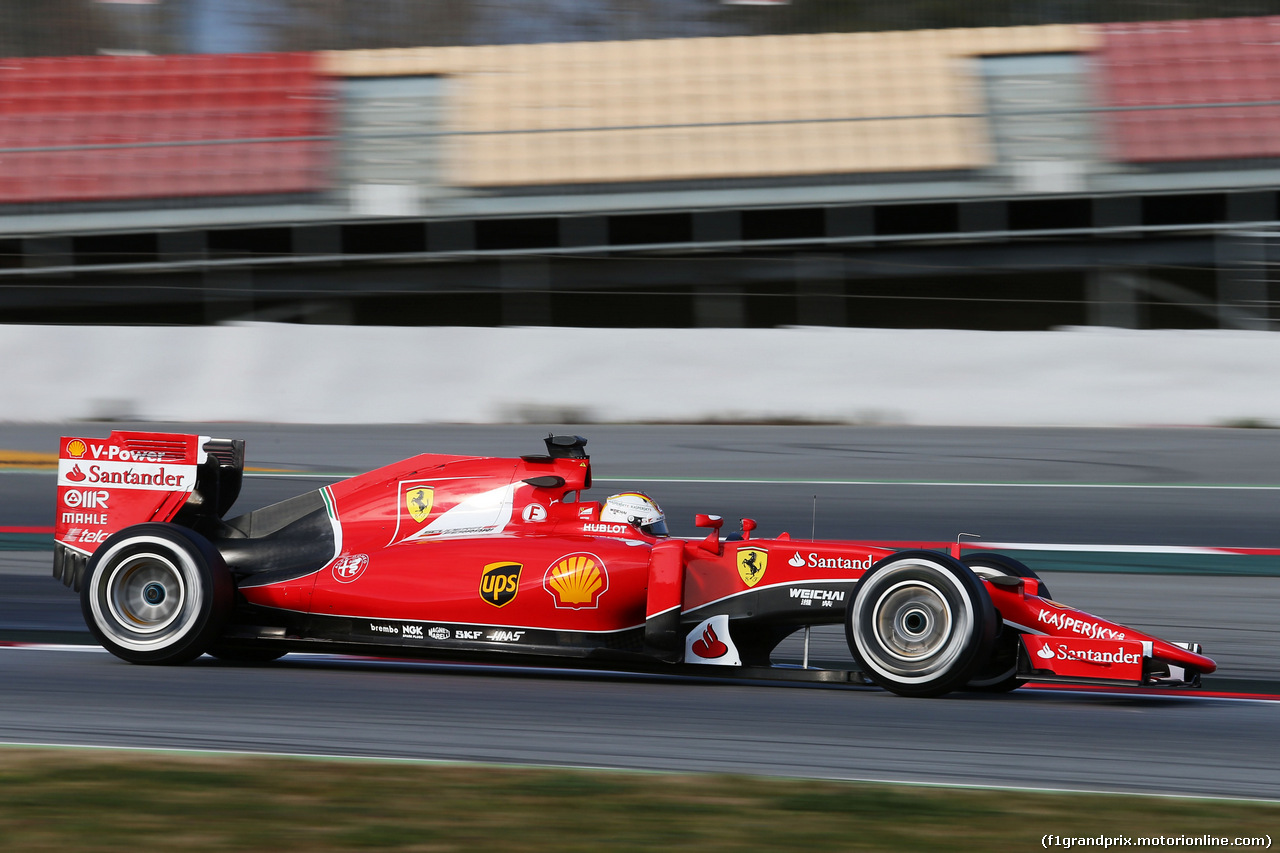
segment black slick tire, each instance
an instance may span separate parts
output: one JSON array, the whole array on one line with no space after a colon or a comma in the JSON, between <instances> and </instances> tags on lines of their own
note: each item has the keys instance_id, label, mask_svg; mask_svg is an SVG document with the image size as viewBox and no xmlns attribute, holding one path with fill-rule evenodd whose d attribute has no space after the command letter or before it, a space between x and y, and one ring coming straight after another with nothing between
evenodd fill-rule
<instances>
[{"instance_id":1,"label":"black slick tire","mask_svg":"<svg viewBox=\"0 0 1280 853\"><path fill-rule=\"evenodd\" d=\"M1025 679L1018 678L1016 674L1020 632L1007 625L1001 625L990 658L975 674L965 687L969 690L992 693L1010 692L1026 683ZM1051 598L1047 587L1034 571L1016 559L997 553L966 554L960 559L980 577L989 577L994 575L1035 579L1039 584L1039 595L1043 598Z\"/></svg>"},{"instance_id":2,"label":"black slick tire","mask_svg":"<svg viewBox=\"0 0 1280 853\"><path fill-rule=\"evenodd\" d=\"M852 654L864 675L879 686L902 696L927 697L939 696L963 686L990 656L998 618L984 585L968 567L946 555L926 550L896 553L872 567L860 579L846 613L846 637Z\"/></svg>"},{"instance_id":3,"label":"black slick tire","mask_svg":"<svg viewBox=\"0 0 1280 853\"><path fill-rule=\"evenodd\" d=\"M81 590L81 607L87 626L103 647L121 659L137 664L181 664L195 659L211 647L224 628L234 603L233 580L220 554L204 537L182 526L162 523L146 523L128 527L112 535L96 551L87 564Z\"/></svg>"}]
</instances>

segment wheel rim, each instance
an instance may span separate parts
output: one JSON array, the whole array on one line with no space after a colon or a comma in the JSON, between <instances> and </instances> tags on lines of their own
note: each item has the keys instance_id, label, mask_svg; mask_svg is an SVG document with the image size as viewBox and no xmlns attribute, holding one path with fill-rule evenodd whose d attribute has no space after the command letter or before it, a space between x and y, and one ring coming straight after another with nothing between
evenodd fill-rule
<instances>
[{"instance_id":1,"label":"wheel rim","mask_svg":"<svg viewBox=\"0 0 1280 853\"><path fill-rule=\"evenodd\" d=\"M863 663L881 677L895 684L924 686L952 675L969 642L977 619L970 600L959 580L940 567L924 562L912 562L886 568L863 582L871 585L855 598L851 615L852 638Z\"/></svg>"},{"instance_id":2,"label":"wheel rim","mask_svg":"<svg viewBox=\"0 0 1280 853\"><path fill-rule=\"evenodd\" d=\"M944 648L951 633L953 619L951 606L935 586L917 581L904 581L893 586L877 600L874 615L876 636L886 654L912 670Z\"/></svg>"},{"instance_id":3,"label":"wheel rim","mask_svg":"<svg viewBox=\"0 0 1280 853\"><path fill-rule=\"evenodd\" d=\"M165 539L157 536L138 536L118 543L101 554L101 569L86 581L91 585L88 600L93 625L112 643L131 652L150 653L170 648L198 628L205 597L199 582L200 573L191 556Z\"/></svg>"},{"instance_id":4,"label":"wheel rim","mask_svg":"<svg viewBox=\"0 0 1280 853\"><path fill-rule=\"evenodd\" d=\"M120 625L135 633L154 634L168 628L181 614L186 597L186 588L180 569L169 560L154 554L140 554L124 560L112 572L107 582L104 598L111 614Z\"/></svg>"}]
</instances>

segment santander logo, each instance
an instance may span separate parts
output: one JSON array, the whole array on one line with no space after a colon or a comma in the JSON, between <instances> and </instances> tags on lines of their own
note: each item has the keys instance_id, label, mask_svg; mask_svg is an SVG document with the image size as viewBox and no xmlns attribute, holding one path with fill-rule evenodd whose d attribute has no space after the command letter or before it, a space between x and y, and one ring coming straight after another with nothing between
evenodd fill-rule
<instances>
[{"instance_id":1,"label":"santander logo","mask_svg":"<svg viewBox=\"0 0 1280 853\"><path fill-rule=\"evenodd\" d=\"M75 482L81 482L86 479L86 475L81 470L77 463L66 475L66 479Z\"/></svg>"},{"instance_id":2,"label":"santander logo","mask_svg":"<svg viewBox=\"0 0 1280 853\"><path fill-rule=\"evenodd\" d=\"M1044 644L1037 652L1037 656L1043 659L1050 660L1056 657L1054 652L1050 646Z\"/></svg>"},{"instance_id":3,"label":"santander logo","mask_svg":"<svg viewBox=\"0 0 1280 853\"><path fill-rule=\"evenodd\" d=\"M807 561L797 551L788 562L789 565L799 568L805 566Z\"/></svg>"},{"instance_id":4,"label":"santander logo","mask_svg":"<svg viewBox=\"0 0 1280 853\"><path fill-rule=\"evenodd\" d=\"M708 625L705 629L700 639L694 642L691 648L693 653L700 658L715 659L722 657L728 652L728 647L718 637L712 627Z\"/></svg>"}]
</instances>

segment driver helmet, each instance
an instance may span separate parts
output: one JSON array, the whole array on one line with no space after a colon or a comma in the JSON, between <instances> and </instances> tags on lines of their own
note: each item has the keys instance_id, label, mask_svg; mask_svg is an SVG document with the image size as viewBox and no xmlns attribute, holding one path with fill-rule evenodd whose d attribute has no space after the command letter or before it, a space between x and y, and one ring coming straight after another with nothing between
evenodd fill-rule
<instances>
[{"instance_id":1,"label":"driver helmet","mask_svg":"<svg viewBox=\"0 0 1280 853\"><path fill-rule=\"evenodd\" d=\"M627 522L645 533L653 536L664 537L668 535L664 514L656 501L641 492L625 492L610 496L606 501L600 513L600 521L616 521Z\"/></svg>"}]
</instances>

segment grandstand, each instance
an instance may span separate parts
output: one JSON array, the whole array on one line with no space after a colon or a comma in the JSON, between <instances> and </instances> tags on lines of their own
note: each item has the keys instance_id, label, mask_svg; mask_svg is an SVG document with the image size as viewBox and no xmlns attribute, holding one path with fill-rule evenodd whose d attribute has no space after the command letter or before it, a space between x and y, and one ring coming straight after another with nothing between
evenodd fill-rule
<instances>
[{"instance_id":1,"label":"grandstand","mask_svg":"<svg viewBox=\"0 0 1280 853\"><path fill-rule=\"evenodd\" d=\"M1271 327L1269 276L1255 249L1275 225L1280 104L1280 16L1177 21L215 55L12 58L0 63L0 303L8 319L214 322L237 317L365 322L635 325L973 325L990 329L1085 324Z\"/></svg>"}]
</instances>

